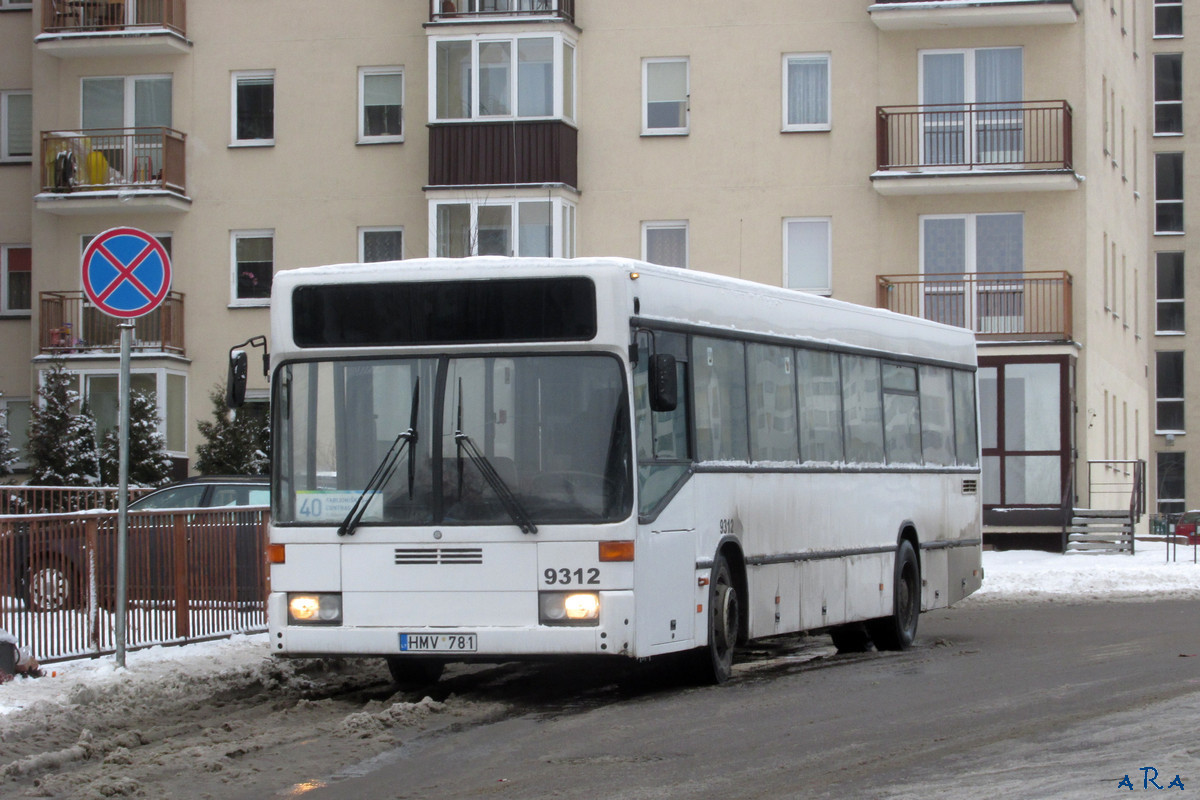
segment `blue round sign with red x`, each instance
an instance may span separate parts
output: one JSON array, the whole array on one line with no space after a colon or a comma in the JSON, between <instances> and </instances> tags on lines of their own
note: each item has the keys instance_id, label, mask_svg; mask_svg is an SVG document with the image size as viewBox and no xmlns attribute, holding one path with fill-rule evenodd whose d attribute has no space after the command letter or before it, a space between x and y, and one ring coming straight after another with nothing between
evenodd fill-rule
<instances>
[{"instance_id":1,"label":"blue round sign with red x","mask_svg":"<svg viewBox=\"0 0 1200 800\"><path fill-rule=\"evenodd\" d=\"M111 316L128 319L143 316L158 307L169 292L172 277L170 259L162 245L154 236L138 229L120 227L107 230L94 238L85 249L82 260L82 282L87 297L98 309Z\"/></svg>"}]
</instances>

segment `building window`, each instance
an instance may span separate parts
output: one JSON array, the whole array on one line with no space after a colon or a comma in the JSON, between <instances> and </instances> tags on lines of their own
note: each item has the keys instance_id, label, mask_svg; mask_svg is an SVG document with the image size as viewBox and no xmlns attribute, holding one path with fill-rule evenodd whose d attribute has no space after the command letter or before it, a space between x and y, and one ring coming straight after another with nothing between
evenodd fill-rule
<instances>
[{"instance_id":1,"label":"building window","mask_svg":"<svg viewBox=\"0 0 1200 800\"><path fill-rule=\"evenodd\" d=\"M403 259L403 229L388 227L359 228L359 260L363 262L382 262L399 260Z\"/></svg>"},{"instance_id":2,"label":"building window","mask_svg":"<svg viewBox=\"0 0 1200 800\"><path fill-rule=\"evenodd\" d=\"M648 135L686 135L689 130L689 99L690 95L689 74L689 62L687 58L651 58L643 60L643 96L642 133Z\"/></svg>"},{"instance_id":3,"label":"building window","mask_svg":"<svg viewBox=\"0 0 1200 800\"><path fill-rule=\"evenodd\" d=\"M1154 37L1178 37L1183 35L1182 0L1154 0Z\"/></svg>"},{"instance_id":4,"label":"building window","mask_svg":"<svg viewBox=\"0 0 1200 800\"><path fill-rule=\"evenodd\" d=\"M0 425L6 428L9 433L9 446L18 451L17 459L14 465L15 469L25 469L28 465L26 453L28 441L28 429L31 419L31 403L30 399L6 398L0 395Z\"/></svg>"},{"instance_id":5,"label":"building window","mask_svg":"<svg viewBox=\"0 0 1200 800\"><path fill-rule=\"evenodd\" d=\"M274 144L274 86L275 74L273 70L263 71L235 72L232 77L232 98L233 102L232 121L232 142L236 145L268 146Z\"/></svg>"},{"instance_id":6,"label":"building window","mask_svg":"<svg viewBox=\"0 0 1200 800\"><path fill-rule=\"evenodd\" d=\"M507 118L545 118L574 119L574 47L561 36L528 35L511 37L482 36L466 39L442 39L432 41L430 74L432 103L430 118L438 121Z\"/></svg>"},{"instance_id":7,"label":"building window","mask_svg":"<svg viewBox=\"0 0 1200 800\"><path fill-rule=\"evenodd\" d=\"M977 112L966 116L959 110L938 111L931 109L921 115L920 143L922 150L920 163L925 165L1020 164L1024 162L1028 123L1019 105L1023 99L1023 50L1019 47L955 50L933 50L920 52L920 105L953 109L968 104L997 104L975 106Z\"/></svg>"},{"instance_id":8,"label":"building window","mask_svg":"<svg viewBox=\"0 0 1200 800\"><path fill-rule=\"evenodd\" d=\"M1183 170L1184 154L1177 152L1155 153L1155 233L1183 234L1184 230L1184 175Z\"/></svg>"},{"instance_id":9,"label":"building window","mask_svg":"<svg viewBox=\"0 0 1200 800\"><path fill-rule=\"evenodd\" d=\"M514 199L508 200L444 200L431 203L431 226L435 232L431 245L431 257L461 257L477 255L522 256L529 257L571 257L574 253L568 253L565 223L574 221L573 204L561 198L541 199ZM555 231L556 219L561 230Z\"/></svg>"},{"instance_id":10,"label":"building window","mask_svg":"<svg viewBox=\"0 0 1200 800\"><path fill-rule=\"evenodd\" d=\"M789 288L826 295L832 293L831 274L831 220L827 218L796 218L784 220L783 247L784 269L784 285Z\"/></svg>"},{"instance_id":11,"label":"building window","mask_svg":"<svg viewBox=\"0 0 1200 800\"><path fill-rule=\"evenodd\" d=\"M1182 53L1161 53L1154 56L1154 129L1155 135L1170 134L1182 134L1183 128Z\"/></svg>"},{"instance_id":12,"label":"building window","mask_svg":"<svg viewBox=\"0 0 1200 800\"><path fill-rule=\"evenodd\" d=\"M985 510L996 506L1059 507L1071 451L1065 437L1067 410L1071 401L1066 365L1058 359L1018 362L989 357L980 359L978 377L982 456L982 493Z\"/></svg>"},{"instance_id":13,"label":"building window","mask_svg":"<svg viewBox=\"0 0 1200 800\"><path fill-rule=\"evenodd\" d=\"M820 131L829 130L831 126L830 93L831 82L830 73L830 56L826 54L784 55L783 62L783 131Z\"/></svg>"},{"instance_id":14,"label":"building window","mask_svg":"<svg viewBox=\"0 0 1200 800\"><path fill-rule=\"evenodd\" d=\"M1157 457L1157 513L1162 514L1179 514L1189 509L1186 502L1185 459L1185 452L1158 452Z\"/></svg>"},{"instance_id":15,"label":"building window","mask_svg":"<svg viewBox=\"0 0 1200 800\"><path fill-rule=\"evenodd\" d=\"M31 311L31 273L32 251L29 245L0 245L0 314L27 316Z\"/></svg>"},{"instance_id":16,"label":"building window","mask_svg":"<svg viewBox=\"0 0 1200 800\"><path fill-rule=\"evenodd\" d=\"M359 69L359 91L360 105L358 142L366 143L403 142L403 118L404 84L402 67L373 67Z\"/></svg>"},{"instance_id":17,"label":"building window","mask_svg":"<svg viewBox=\"0 0 1200 800\"><path fill-rule=\"evenodd\" d=\"M1156 433L1184 433L1184 353L1180 351L1160 351L1156 354Z\"/></svg>"},{"instance_id":18,"label":"building window","mask_svg":"<svg viewBox=\"0 0 1200 800\"><path fill-rule=\"evenodd\" d=\"M0 10L31 10L33 0L0 0Z\"/></svg>"},{"instance_id":19,"label":"building window","mask_svg":"<svg viewBox=\"0 0 1200 800\"><path fill-rule=\"evenodd\" d=\"M689 268L688 240L688 221L651 221L642 223L642 259L650 263L682 268Z\"/></svg>"},{"instance_id":20,"label":"building window","mask_svg":"<svg viewBox=\"0 0 1200 800\"><path fill-rule=\"evenodd\" d=\"M2 91L0 95L0 163L13 162L30 162L32 158L33 127L32 116L32 94L28 91Z\"/></svg>"},{"instance_id":21,"label":"building window","mask_svg":"<svg viewBox=\"0 0 1200 800\"><path fill-rule=\"evenodd\" d=\"M1184 297L1184 252L1157 252L1156 257L1156 334L1175 334L1185 332Z\"/></svg>"},{"instance_id":22,"label":"building window","mask_svg":"<svg viewBox=\"0 0 1200 800\"><path fill-rule=\"evenodd\" d=\"M274 268L273 238L275 233L270 230L236 231L231 233L232 267L231 286L232 306L265 306L269 301Z\"/></svg>"}]
</instances>

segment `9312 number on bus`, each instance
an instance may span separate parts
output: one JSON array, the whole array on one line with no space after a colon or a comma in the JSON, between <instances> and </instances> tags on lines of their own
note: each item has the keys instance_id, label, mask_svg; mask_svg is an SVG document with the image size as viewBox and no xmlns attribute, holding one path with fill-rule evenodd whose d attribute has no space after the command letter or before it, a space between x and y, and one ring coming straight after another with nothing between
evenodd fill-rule
<instances>
[{"instance_id":1,"label":"9312 number on bus","mask_svg":"<svg viewBox=\"0 0 1200 800\"><path fill-rule=\"evenodd\" d=\"M543 576L545 585L600 585L600 572L598 568L591 567L589 568L577 568L573 570L569 568L548 568L544 570Z\"/></svg>"}]
</instances>

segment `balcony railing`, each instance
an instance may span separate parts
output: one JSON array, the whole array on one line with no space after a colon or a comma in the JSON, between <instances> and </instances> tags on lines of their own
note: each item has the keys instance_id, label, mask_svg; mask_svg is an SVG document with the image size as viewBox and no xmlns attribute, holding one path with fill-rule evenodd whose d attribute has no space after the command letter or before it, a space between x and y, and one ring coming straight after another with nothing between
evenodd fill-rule
<instances>
[{"instance_id":1,"label":"balcony railing","mask_svg":"<svg viewBox=\"0 0 1200 800\"><path fill-rule=\"evenodd\" d=\"M1067 271L1028 271L961 274L957 275L878 275L877 306L900 313L971 329L981 340L1068 341L1072 339L1072 277Z\"/></svg>"},{"instance_id":2,"label":"balcony railing","mask_svg":"<svg viewBox=\"0 0 1200 800\"><path fill-rule=\"evenodd\" d=\"M549 17L560 19L570 22L574 21L575 0L431 0L431 21L464 21L478 19Z\"/></svg>"},{"instance_id":3,"label":"balcony railing","mask_svg":"<svg viewBox=\"0 0 1200 800\"><path fill-rule=\"evenodd\" d=\"M95 129L76 132L42 132L42 192L55 193L106 190L156 190L185 194L185 134L165 127Z\"/></svg>"},{"instance_id":4,"label":"balcony railing","mask_svg":"<svg viewBox=\"0 0 1200 800\"><path fill-rule=\"evenodd\" d=\"M118 320L100 311L89 303L82 291L50 291L40 293L39 349L41 353L63 355L120 351ZM184 354L184 297L182 293L171 291L156 310L134 320L133 350Z\"/></svg>"},{"instance_id":5,"label":"balcony railing","mask_svg":"<svg viewBox=\"0 0 1200 800\"><path fill-rule=\"evenodd\" d=\"M1072 109L1066 101L1008 102L877 107L877 170L920 171L984 169L1072 170Z\"/></svg>"},{"instance_id":6,"label":"balcony railing","mask_svg":"<svg viewBox=\"0 0 1200 800\"><path fill-rule=\"evenodd\" d=\"M557 183L578 187L578 130L567 123L555 120L520 121L511 122L470 122L429 125L429 182L430 186L536 184Z\"/></svg>"},{"instance_id":7,"label":"balcony railing","mask_svg":"<svg viewBox=\"0 0 1200 800\"><path fill-rule=\"evenodd\" d=\"M144 33L148 29L167 29L182 35L186 34L186 0L43 0L42 29L43 33L118 32Z\"/></svg>"}]
</instances>

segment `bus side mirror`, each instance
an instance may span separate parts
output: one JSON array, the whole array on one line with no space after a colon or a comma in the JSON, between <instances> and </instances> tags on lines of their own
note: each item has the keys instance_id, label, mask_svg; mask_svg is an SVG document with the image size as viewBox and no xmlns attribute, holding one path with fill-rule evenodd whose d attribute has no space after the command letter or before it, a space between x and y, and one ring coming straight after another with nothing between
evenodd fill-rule
<instances>
[{"instance_id":1,"label":"bus side mirror","mask_svg":"<svg viewBox=\"0 0 1200 800\"><path fill-rule=\"evenodd\" d=\"M651 409L656 412L670 412L676 409L678 402L678 385L676 363L675 356L668 354L654 354L649 357L650 403Z\"/></svg>"},{"instance_id":2,"label":"bus side mirror","mask_svg":"<svg viewBox=\"0 0 1200 800\"><path fill-rule=\"evenodd\" d=\"M234 350L230 355L227 378L226 395L226 404L231 409L236 409L243 406L247 383L247 370L248 360L247 353L243 350Z\"/></svg>"}]
</instances>

